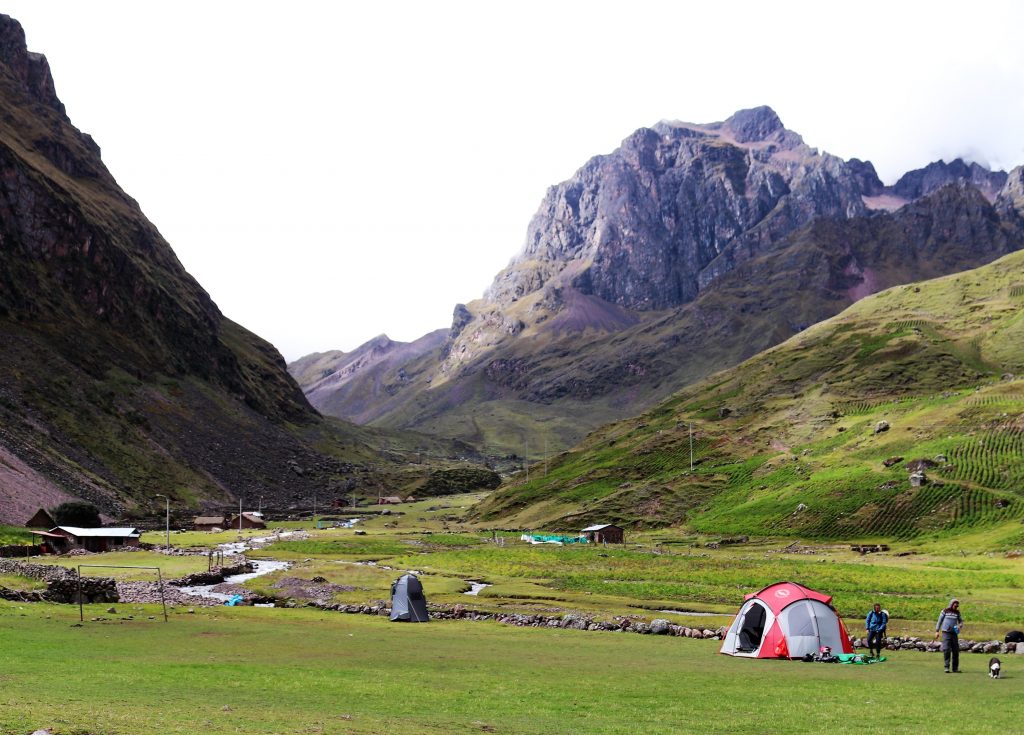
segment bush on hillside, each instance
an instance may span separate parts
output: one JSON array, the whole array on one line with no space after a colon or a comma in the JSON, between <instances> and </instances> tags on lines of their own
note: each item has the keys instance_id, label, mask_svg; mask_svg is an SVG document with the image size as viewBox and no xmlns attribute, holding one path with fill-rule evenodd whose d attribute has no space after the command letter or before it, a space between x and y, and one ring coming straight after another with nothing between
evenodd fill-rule
<instances>
[{"instance_id":1,"label":"bush on hillside","mask_svg":"<svg viewBox=\"0 0 1024 735\"><path fill-rule=\"evenodd\" d=\"M86 502L69 501L61 504L50 510L50 514L57 524L82 528L94 528L102 526L99 510L93 504Z\"/></svg>"},{"instance_id":2,"label":"bush on hillside","mask_svg":"<svg viewBox=\"0 0 1024 735\"><path fill-rule=\"evenodd\" d=\"M501 483L501 477L494 471L483 468L458 468L454 469L434 470L422 487L416 490L417 496L437 496L497 488Z\"/></svg>"}]
</instances>

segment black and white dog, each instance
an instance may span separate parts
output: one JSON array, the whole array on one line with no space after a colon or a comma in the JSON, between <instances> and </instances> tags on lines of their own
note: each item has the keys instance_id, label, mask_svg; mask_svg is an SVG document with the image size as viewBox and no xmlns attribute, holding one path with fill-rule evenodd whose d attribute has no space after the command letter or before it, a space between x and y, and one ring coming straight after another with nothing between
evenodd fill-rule
<instances>
[{"instance_id":1,"label":"black and white dog","mask_svg":"<svg viewBox=\"0 0 1024 735\"><path fill-rule=\"evenodd\" d=\"M989 674L990 678L996 679L1000 678L1001 670L1001 660L997 657L991 657L989 663Z\"/></svg>"}]
</instances>

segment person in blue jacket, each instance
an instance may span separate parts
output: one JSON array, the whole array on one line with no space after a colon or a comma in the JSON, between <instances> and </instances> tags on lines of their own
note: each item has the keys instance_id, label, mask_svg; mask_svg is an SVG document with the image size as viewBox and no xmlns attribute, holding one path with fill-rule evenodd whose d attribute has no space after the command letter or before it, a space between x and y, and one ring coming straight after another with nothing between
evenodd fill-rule
<instances>
[{"instance_id":1,"label":"person in blue jacket","mask_svg":"<svg viewBox=\"0 0 1024 735\"><path fill-rule=\"evenodd\" d=\"M880 658L882 648L885 642L888 614L882 610L879 603L875 603L871 611L867 614L865 623L868 636L867 637L869 652L876 658Z\"/></svg>"},{"instance_id":2,"label":"person in blue jacket","mask_svg":"<svg viewBox=\"0 0 1024 735\"><path fill-rule=\"evenodd\" d=\"M964 623L959 610L959 600L954 598L950 602L949 606L941 612L937 621L935 639L941 638L945 673L960 673L959 664L959 644L958 635Z\"/></svg>"}]
</instances>

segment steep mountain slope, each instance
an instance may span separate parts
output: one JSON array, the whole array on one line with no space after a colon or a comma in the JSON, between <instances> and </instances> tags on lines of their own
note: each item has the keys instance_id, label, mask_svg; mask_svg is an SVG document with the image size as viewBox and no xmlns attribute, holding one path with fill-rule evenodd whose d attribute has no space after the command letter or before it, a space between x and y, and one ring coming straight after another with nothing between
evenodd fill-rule
<instances>
[{"instance_id":1,"label":"steep mountain slope","mask_svg":"<svg viewBox=\"0 0 1024 735\"><path fill-rule=\"evenodd\" d=\"M714 124L664 123L635 132L613 153L592 159L571 179L550 189L529 227L525 249L497 277L483 300L456 307L448 341L402 362L379 363L371 385L340 389L332 377L316 382L299 375L302 388L320 411L373 425L409 428L471 441L493 452L538 456L570 445L599 424L641 411L681 386L749 357L879 289L977 266L1022 246L1022 222L1003 203L1018 178L958 161L936 163L885 188L869 162L842 160L807 147L769 108L755 108Z\"/></svg>"},{"instance_id":2,"label":"steep mountain slope","mask_svg":"<svg viewBox=\"0 0 1024 735\"><path fill-rule=\"evenodd\" d=\"M832 538L884 536L911 537L986 528L1000 544L1019 545L1024 539L1024 422L1024 253L1014 253L982 268L876 294L743 363L684 390L644 415L596 430L577 448L554 458L496 492L477 509L479 517L508 526L571 528L595 521L651 526L682 523L693 530L715 534L747 533ZM915 487L910 472L924 470L924 484Z\"/></svg>"},{"instance_id":3,"label":"steep mountain slope","mask_svg":"<svg viewBox=\"0 0 1024 735\"><path fill-rule=\"evenodd\" d=\"M368 423L379 414L389 410L389 399L399 392L400 387L416 377L417 373L412 366L421 358L442 348L448 338L448 330L442 329L428 334L411 343L394 342L384 334L348 353L337 351L309 355L291 364L288 369L297 381L306 386L305 393L310 402L327 415L335 412L335 406L343 406L350 420L360 423Z\"/></svg>"},{"instance_id":4,"label":"steep mountain slope","mask_svg":"<svg viewBox=\"0 0 1024 735\"><path fill-rule=\"evenodd\" d=\"M20 523L39 507L72 497L89 499L110 515L146 510L158 492L192 505L265 495L268 503L299 503L318 492L357 487L372 491L386 482L379 446L387 441L414 449L418 441L438 450L437 443L410 437L398 438L324 419L308 404L275 348L224 317L202 287L184 270L167 243L105 169L94 141L71 125L57 96L45 57L27 51L23 30L15 20L0 14L0 343L0 522Z\"/></svg>"}]
</instances>

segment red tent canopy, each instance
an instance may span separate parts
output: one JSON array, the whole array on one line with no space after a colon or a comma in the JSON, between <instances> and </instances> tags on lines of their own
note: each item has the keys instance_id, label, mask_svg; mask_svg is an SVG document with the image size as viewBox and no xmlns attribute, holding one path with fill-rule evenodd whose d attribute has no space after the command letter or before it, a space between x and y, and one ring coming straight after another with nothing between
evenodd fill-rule
<instances>
[{"instance_id":1,"label":"red tent canopy","mask_svg":"<svg viewBox=\"0 0 1024 735\"><path fill-rule=\"evenodd\" d=\"M833 597L791 582L780 582L768 586L756 593L746 595L743 603L725 637L720 652L730 655L757 658L798 658L817 651L824 645L836 652L853 653L853 647L839 614L831 604Z\"/></svg>"}]
</instances>

